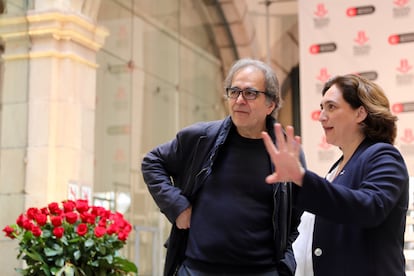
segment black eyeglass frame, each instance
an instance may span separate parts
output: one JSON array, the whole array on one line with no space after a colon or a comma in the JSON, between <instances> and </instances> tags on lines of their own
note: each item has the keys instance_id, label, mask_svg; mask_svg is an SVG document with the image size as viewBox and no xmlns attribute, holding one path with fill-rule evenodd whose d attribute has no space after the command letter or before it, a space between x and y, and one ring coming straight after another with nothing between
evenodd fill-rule
<instances>
[{"instance_id":1,"label":"black eyeglass frame","mask_svg":"<svg viewBox=\"0 0 414 276\"><path fill-rule=\"evenodd\" d=\"M270 98L272 98L272 95L265 91L259 91L255 89L251 88L241 89L237 87L229 87L225 88L227 98L233 99L237 99L242 93L242 97L246 100L255 100L260 93L264 94ZM229 91L236 92L237 92L237 96L230 96L230 95ZM249 93L251 94L246 94Z\"/></svg>"}]
</instances>

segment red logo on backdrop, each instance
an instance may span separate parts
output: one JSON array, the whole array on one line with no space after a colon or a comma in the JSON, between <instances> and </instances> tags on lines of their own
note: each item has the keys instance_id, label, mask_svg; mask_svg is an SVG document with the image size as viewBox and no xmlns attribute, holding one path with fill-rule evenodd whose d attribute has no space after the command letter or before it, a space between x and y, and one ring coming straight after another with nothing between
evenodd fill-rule
<instances>
[{"instance_id":1,"label":"red logo on backdrop","mask_svg":"<svg viewBox=\"0 0 414 276\"><path fill-rule=\"evenodd\" d=\"M408 6L409 0L394 0L393 2L394 6L393 10L392 10L394 18L398 19L399 18L405 18L410 16L411 10L409 4Z\"/></svg>"},{"instance_id":2,"label":"red logo on backdrop","mask_svg":"<svg viewBox=\"0 0 414 276\"><path fill-rule=\"evenodd\" d=\"M336 43L331 42L331 43L314 44L310 46L309 50L311 54L319 54L329 52L334 52L337 48Z\"/></svg>"},{"instance_id":3,"label":"red logo on backdrop","mask_svg":"<svg viewBox=\"0 0 414 276\"><path fill-rule=\"evenodd\" d=\"M363 77L367 79L372 81L377 79L378 77L378 73L375 71L367 71L363 72L356 72L355 74Z\"/></svg>"},{"instance_id":4,"label":"red logo on backdrop","mask_svg":"<svg viewBox=\"0 0 414 276\"><path fill-rule=\"evenodd\" d=\"M314 121L318 121L320 116L321 111L320 110L316 110L312 112L311 115L311 119Z\"/></svg>"},{"instance_id":5,"label":"red logo on backdrop","mask_svg":"<svg viewBox=\"0 0 414 276\"><path fill-rule=\"evenodd\" d=\"M409 1L410 0L397 0L393 1L394 4L399 7L403 7L407 5Z\"/></svg>"},{"instance_id":6,"label":"red logo on backdrop","mask_svg":"<svg viewBox=\"0 0 414 276\"><path fill-rule=\"evenodd\" d=\"M408 144L413 142L414 140L414 135L412 129L406 128L404 131L404 136L401 137L401 140L406 143Z\"/></svg>"},{"instance_id":7,"label":"red logo on backdrop","mask_svg":"<svg viewBox=\"0 0 414 276\"><path fill-rule=\"evenodd\" d=\"M316 5L316 10L313 12L314 16L314 26L316 29L320 29L325 27L329 25L330 21L329 17L328 16L328 11L326 8L324 3L320 3Z\"/></svg>"},{"instance_id":8,"label":"red logo on backdrop","mask_svg":"<svg viewBox=\"0 0 414 276\"><path fill-rule=\"evenodd\" d=\"M314 13L315 16L321 18L326 16L328 12L324 4L323 3L319 3L316 8L316 11Z\"/></svg>"},{"instance_id":9,"label":"red logo on backdrop","mask_svg":"<svg viewBox=\"0 0 414 276\"><path fill-rule=\"evenodd\" d=\"M366 41L367 43L369 39L366 35L365 31L358 31L357 37L354 40L357 44L362 45L366 44Z\"/></svg>"},{"instance_id":10,"label":"red logo on backdrop","mask_svg":"<svg viewBox=\"0 0 414 276\"><path fill-rule=\"evenodd\" d=\"M403 103L396 103L392 105L391 110L396 114L402 113L405 112L409 112L414 111L414 102L407 102Z\"/></svg>"},{"instance_id":11,"label":"red logo on backdrop","mask_svg":"<svg viewBox=\"0 0 414 276\"><path fill-rule=\"evenodd\" d=\"M403 34L394 34L389 36L388 40L389 44L394 45L400 44L403 43L414 42L414 33L407 33Z\"/></svg>"},{"instance_id":12,"label":"red logo on backdrop","mask_svg":"<svg viewBox=\"0 0 414 276\"><path fill-rule=\"evenodd\" d=\"M402 59L401 58L399 67L396 68L399 72L404 74L409 72L412 68L413 67L409 64L408 59Z\"/></svg>"},{"instance_id":13,"label":"red logo on backdrop","mask_svg":"<svg viewBox=\"0 0 414 276\"><path fill-rule=\"evenodd\" d=\"M319 74L316 78L320 81L324 83L332 76L328 73L328 71L326 67L320 69Z\"/></svg>"},{"instance_id":14,"label":"red logo on backdrop","mask_svg":"<svg viewBox=\"0 0 414 276\"><path fill-rule=\"evenodd\" d=\"M371 5L366 5L368 6L351 7L346 10L346 13L348 17L353 17L358 16L371 14L375 12L375 7Z\"/></svg>"}]
</instances>

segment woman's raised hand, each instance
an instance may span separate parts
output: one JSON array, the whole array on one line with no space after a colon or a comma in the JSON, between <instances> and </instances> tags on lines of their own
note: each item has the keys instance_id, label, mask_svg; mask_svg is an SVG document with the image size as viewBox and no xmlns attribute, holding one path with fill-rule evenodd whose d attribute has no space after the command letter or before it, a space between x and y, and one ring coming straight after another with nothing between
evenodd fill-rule
<instances>
[{"instance_id":1,"label":"woman's raised hand","mask_svg":"<svg viewBox=\"0 0 414 276\"><path fill-rule=\"evenodd\" d=\"M286 127L286 136L283 134L282 127L278 122L274 126L277 146L275 145L267 132L262 132L262 136L266 148L275 167L275 171L270 175L266 177L266 182L270 184L277 182L291 181L300 186L302 186L302 181L305 171L300 162L299 155L300 157L301 138L294 135L294 129L291 125Z\"/></svg>"}]
</instances>

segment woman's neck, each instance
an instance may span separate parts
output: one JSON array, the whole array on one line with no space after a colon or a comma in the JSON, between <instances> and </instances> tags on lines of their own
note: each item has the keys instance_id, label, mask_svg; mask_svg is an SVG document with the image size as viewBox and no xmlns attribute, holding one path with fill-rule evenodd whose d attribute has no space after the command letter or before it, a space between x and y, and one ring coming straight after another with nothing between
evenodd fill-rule
<instances>
[{"instance_id":1,"label":"woman's neck","mask_svg":"<svg viewBox=\"0 0 414 276\"><path fill-rule=\"evenodd\" d=\"M341 162L344 165L349 161L354 153L358 147L362 142L364 139L364 137L357 137L359 138L355 139L345 147L341 148L341 150L343 154L343 158Z\"/></svg>"}]
</instances>

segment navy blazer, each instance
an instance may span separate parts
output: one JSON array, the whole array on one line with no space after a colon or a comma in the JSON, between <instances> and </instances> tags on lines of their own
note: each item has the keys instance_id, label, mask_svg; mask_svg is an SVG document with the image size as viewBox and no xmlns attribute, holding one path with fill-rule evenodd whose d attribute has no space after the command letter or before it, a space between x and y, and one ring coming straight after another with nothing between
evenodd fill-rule
<instances>
[{"instance_id":1,"label":"navy blazer","mask_svg":"<svg viewBox=\"0 0 414 276\"><path fill-rule=\"evenodd\" d=\"M409 191L409 177L405 163L399 151L392 145L384 143L373 143L366 140L361 143L352 157L332 183L310 171L306 171L297 200L298 206L316 215L312 251L313 267L315 276L393 276L405 275L404 237ZM331 169L338 165L339 160Z\"/></svg>"}]
</instances>

